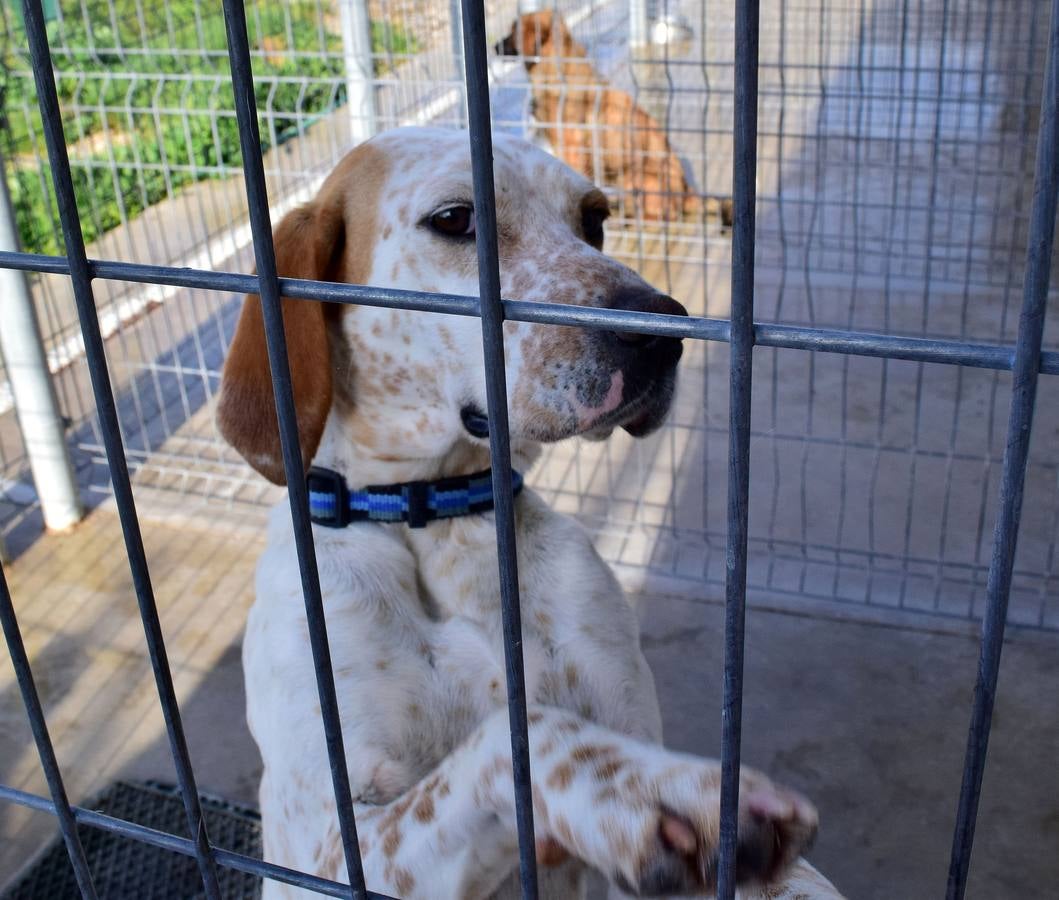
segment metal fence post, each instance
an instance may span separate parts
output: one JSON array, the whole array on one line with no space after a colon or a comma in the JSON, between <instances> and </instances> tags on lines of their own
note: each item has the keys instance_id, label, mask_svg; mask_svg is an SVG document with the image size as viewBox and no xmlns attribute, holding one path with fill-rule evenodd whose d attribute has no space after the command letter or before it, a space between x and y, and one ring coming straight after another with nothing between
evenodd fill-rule
<instances>
[{"instance_id":1,"label":"metal fence post","mask_svg":"<svg viewBox=\"0 0 1059 900\"><path fill-rule=\"evenodd\" d=\"M722 767L720 839L717 892L717 900L731 900L735 896L737 872L739 783L740 770L748 542L753 350L755 343L754 309L756 226L756 185L758 128L759 0L737 0L735 8L733 162L733 228L732 241L729 427L723 703L722 710Z\"/></svg>"},{"instance_id":2,"label":"metal fence post","mask_svg":"<svg viewBox=\"0 0 1059 900\"><path fill-rule=\"evenodd\" d=\"M339 0L340 29L342 38L351 139L356 145L370 138L377 130L374 98L371 24L366 0Z\"/></svg>"},{"instance_id":3,"label":"metal fence post","mask_svg":"<svg viewBox=\"0 0 1059 900\"><path fill-rule=\"evenodd\" d=\"M450 39L458 85L459 96L457 116L459 125L463 126L468 122L467 107L467 90L464 76L465 68L465 60L463 42L462 0L450 0Z\"/></svg>"},{"instance_id":4,"label":"metal fence post","mask_svg":"<svg viewBox=\"0 0 1059 900\"><path fill-rule=\"evenodd\" d=\"M631 48L641 48L649 44L649 29L651 23L657 15L656 0L629 0L629 43Z\"/></svg>"},{"instance_id":5,"label":"metal fence post","mask_svg":"<svg viewBox=\"0 0 1059 900\"><path fill-rule=\"evenodd\" d=\"M3 268L0 272L0 353L4 360L18 422L46 527L53 530L65 529L80 520L83 514L59 407L51 379L32 296L25 273ZM16 223L6 180L4 159L0 154L0 249L17 252L20 248Z\"/></svg>"}]
</instances>

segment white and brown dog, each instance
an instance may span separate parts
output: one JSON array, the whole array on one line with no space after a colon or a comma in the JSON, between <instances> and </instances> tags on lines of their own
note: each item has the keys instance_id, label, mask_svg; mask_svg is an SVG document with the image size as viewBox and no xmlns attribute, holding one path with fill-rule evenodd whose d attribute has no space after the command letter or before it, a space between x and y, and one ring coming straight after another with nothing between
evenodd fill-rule
<instances>
[{"instance_id":1,"label":"white and brown dog","mask_svg":"<svg viewBox=\"0 0 1059 900\"><path fill-rule=\"evenodd\" d=\"M425 528L363 519L345 528L313 529L368 888L407 899L516 897L517 846L493 514L487 512L434 520ZM637 616L583 530L526 489L516 498L516 515L534 807L544 897L582 897L588 868L599 870L620 890L647 896L712 892L718 841L720 764L664 750L653 679L640 649ZM351 489L463 476L489 467L484 376L477 319L284 299L284 315L304 461L340 474ZM478 293L469 145L466 133L412 128L388 132L357 148L339 164L314 201L287 216L274 231L280 275L471 295ZM289 515L283 503L272 516L243 649L249 723L265 763L260 795L266 859L330 878L346 879ZM638 436L658 427L670 406L681 343L673 339L508 322L504 325L513 466L525 472L543 443L581 434L603 437L619 426ZM528 143L497 135L494 151L502 291L517 298L683 315L683 307L601 252L607 201L586 179ZM809 802L745 768L741 781L739 877L748 897L838 897L826 881L798 856L815 834L817 815ZM246 300L224 371L217 421L224 435L259 472L278 484L284 480L258 297ZM302 896L298 890L270 881L265 897Z\"/></svg>"}]
</instances>

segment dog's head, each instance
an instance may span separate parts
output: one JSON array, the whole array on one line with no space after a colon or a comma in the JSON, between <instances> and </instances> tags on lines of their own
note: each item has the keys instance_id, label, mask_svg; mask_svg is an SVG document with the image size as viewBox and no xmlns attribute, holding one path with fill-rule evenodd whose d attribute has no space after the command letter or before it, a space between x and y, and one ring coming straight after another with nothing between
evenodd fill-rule
<instances>
[{"instance_id":1,"label":"dog's head","mask_svg":"<svg viewBox=\"0 0 1059 900\"><path fill-rule=\"evenodd\" d=\"M462 447L485 448L489 436L480 322L478 318L284 299L283 311L303 459L312 460L326 431L325 441L368 473L371 462L404 464L395 477L427 477ZM472 295L479 293L469 141L465 132L401 128L381 135L351 152L327 179L315 200L287 215L273 232L278 269L283 276ZM493 145L502 295L508 298L685 315L683 307L601 252L608 205L603 193L557 160L521 140L497 134ZM580 434L602 438L619 425L637 437L658 428L671 405L680 340L598 330L509 322L504 325L510 428L515 449ZM277 484L284 480L260 301L253 295L246 299L223 372L217 419L221 432L255 469Z\"/></svg>"},{"instance_id":2,"label":"dog's head","mask_svg":"<svg viewBox=\"0 0 1059 900\"><path fill-rule=\"evenodd\" d=\"M514 21L510 33L502 40L495 45L495 51L499 54L525 57L530 58L551 55L566 57L578 55L573 37L561 16L552 9L522 14ZM527 59L527 66L532 66L532 59Z\"/></svg>"}]
</instances>

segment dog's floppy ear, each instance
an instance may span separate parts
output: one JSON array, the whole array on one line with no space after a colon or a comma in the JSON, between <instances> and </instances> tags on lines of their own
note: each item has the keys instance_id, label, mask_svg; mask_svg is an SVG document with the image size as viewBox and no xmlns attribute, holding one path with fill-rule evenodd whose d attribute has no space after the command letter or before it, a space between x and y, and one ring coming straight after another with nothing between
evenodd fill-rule
<instances>
[{"instance_id":1,"label":"dog's floppy ear","mask_svg":"<svg viewBox=\"0 0 1059 900\"><path fill-rule=\"evenodd\" d=\"M261 302L258 295L247 295L223 370L216 420L221 434L254 469L276 484L286 484L267 350ZM332 401L332 371L326 322L335 312L331 305L309 300L282 299L282 310L303 465L309 463L317 449ZM322 195L313 202L290 212L273 231L278 274L283 277L341 281L341 265L346 239L342 205L329 195Z\"/></svg>"}]
</instances>

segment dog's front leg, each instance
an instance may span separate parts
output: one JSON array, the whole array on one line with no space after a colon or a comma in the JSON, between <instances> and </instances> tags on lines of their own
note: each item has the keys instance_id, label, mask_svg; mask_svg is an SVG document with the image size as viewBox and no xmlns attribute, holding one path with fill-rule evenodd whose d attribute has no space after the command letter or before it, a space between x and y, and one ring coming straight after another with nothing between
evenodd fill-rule
<instances>
[{"instance_id":1,"label":"dog's front leg","mask_svg":"<svg viewBox=\"0 0 1059 900\"><path fill-rule=\"evenodd\" d=\"M720 767L718 762L676 753L632 739L555 708L532 707L529 730L537 853L568 854L594 867L632 893L645 896L705 893L715 889L719 812ZM358 820L369 888L405 898L488 898L517 864L518 850L510 746L506 713L494 714L430 776L389 805L362 811ZM807 801L775 786L764 776L745 769L741 776L739 876L744 883L773 881L786 873L815 832L816 814Z\"/></svg>"},{"instance_id":2,"label":"dog's front leg","mask_svg":"<svg viewBox=\"0 0 1059 900\"><path fill-rule=\"evenodd\" d=\"M513 792L510 735L506 711L493 714L430 775L386 806L357 808L358 831L368 889L409 900L483 900L493 896L518 865L518 842ZM531 767L541 746L542 714L533 710L530 723ZM543 838L537 844L544 863L556 861L555 855L566 856L553 843Z\"/></svg>"}]
</instances>

